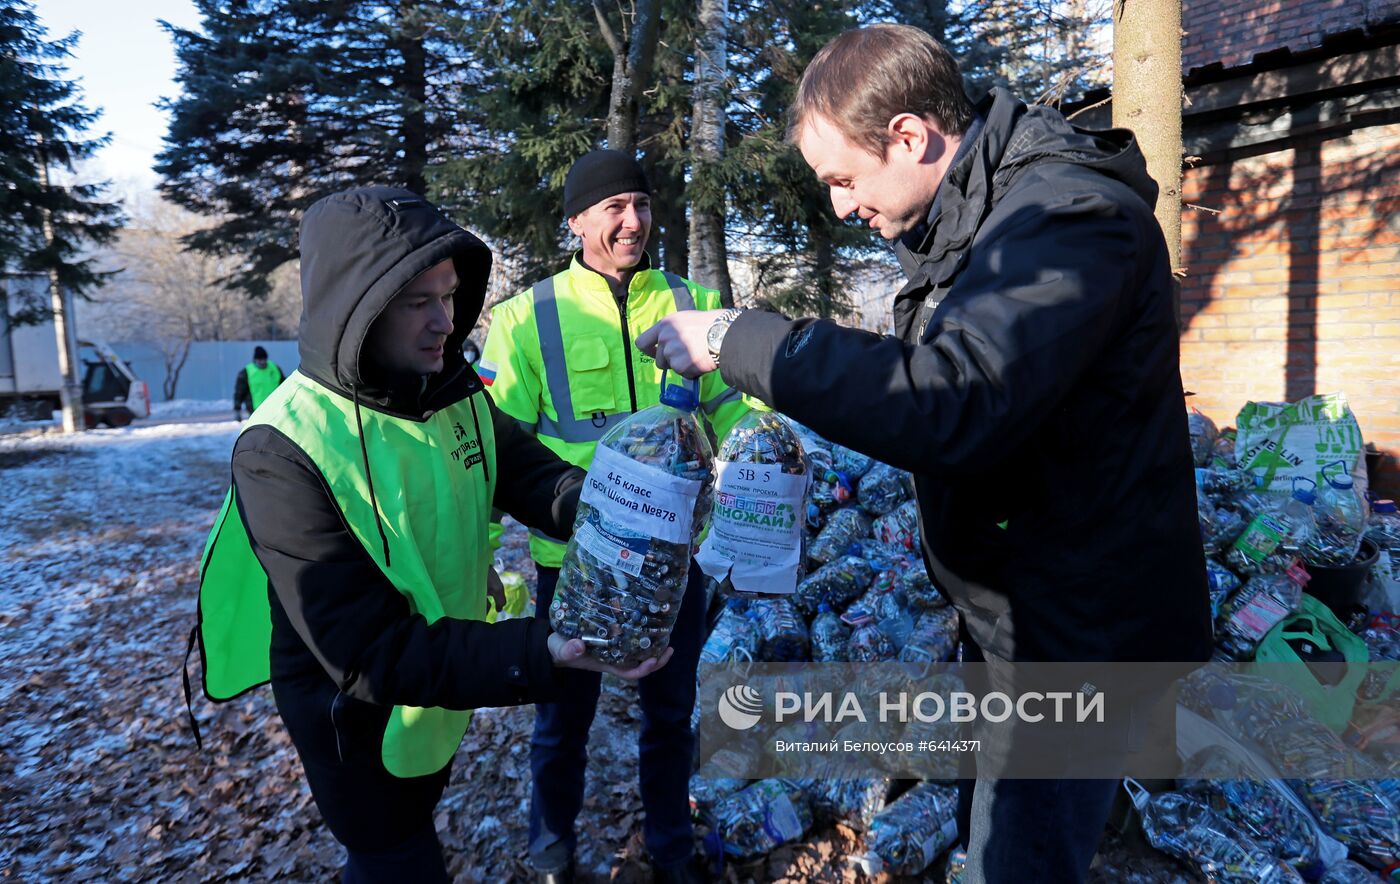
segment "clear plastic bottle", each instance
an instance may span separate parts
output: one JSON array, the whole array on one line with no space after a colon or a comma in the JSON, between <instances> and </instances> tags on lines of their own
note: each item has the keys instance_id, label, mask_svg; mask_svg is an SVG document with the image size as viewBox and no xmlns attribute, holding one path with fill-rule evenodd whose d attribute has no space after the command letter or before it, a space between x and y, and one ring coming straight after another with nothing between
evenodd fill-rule
<instances>
[{"instance_id":1,"label":"clear plastic bottle","mask_svg":"<svg viewBox=\"0 0 1400 884\"><path fill-rule=\"evenodd\" d=\"M1150 796L1134 797L1142 816L1143 829L1152 846L1197 866L1208 880L1226 884L1302 884L1303 879L1289 866L1271 855L1269 851L1203 802L1180 792L1167 792Z\"/></svg>"},{"instance_id":2,"label":"clear plastic bottle","mask_svg":"<svg viewBox=\"0 0 1400 884\"><path fill-rule=\"evenodd\" d=\"M783 779L764 779L718 801L713 811L719 850L725 855L742 859L761 855L784 843L797 840L812 826L813 818L810 803L804 792L794 781Z\"/></svg>"},{"instance_id":3,"label":"clear plastic bottle","mask_svg":"<svg viewBox=\"0 0 1400 884\"><path fill-rule=\"evenodd\" d=\"M583 638L590 655L613 665L632 666L664 652L685 591L692 546L709 513L713 454L708 438L695 413L699 403L697 387L664 384L660 404L641 410L605 434L598 445L581 494L573 532L561 566L558 588L549 612L552 628L563 636Z\"/></svg>"},{"instance_id":4,"label":"clear plastic bottle","mask_svg":"<svg viewBox=\"0 0 1400 884\"><path fill-rule=\"evenodd\" d=\"M764 662L796 662L808 659L810 636L805 622L788 597L756 598L749 602L748 615L753 621L760 637L758 659Z\"/></svg>"},{"instance_id":5,"label":"clear plastic bottle","mask_svg":"<svg viewBox=\"0 0 1400 884\"><path fill-rule=\"evenodd\" d=\"M1305 560L1311 563L1330 565L1346 565L1354 560L1365 532L1367 507L1364 500L1355 488L1350 476L1342 473L1326 477L1326 482L1316 491L1313 509L1317 527L1310 536L1305 547Z\"/></svg>"},{"instance_id":6,"label":"clear plastic bottle","mask_svg":"<svg viewBox=\"0 0 1400 884\"><path fill-rule=\"evenodd\" d=\"M900 875L917 875L957 839L957 788L930 783L920 783L898 798L872 819L867 841L872 851L879 857L887 871Z\"/></svg>"},{"instance_id":7,"label":"clear plastic bottle","mask_svg":"<svg viewBox=\"0 0 1400 884\"><path fill-rule=\"evenodd\" d=\"M1298 489L1282 500L1268 499L1267 505L1257 512L1242 533L1225 554L1224 562L1239 574L1269 574L1283 572L1305 548L1317 527L1312 507L1316 497L1311 491Z\"/></svg>"},{"instance_id":8,"label":"clear plastic bottle","mask_svg":"<svg viewBox=\"0 0 1400 884\"><path fill-rule=\"evenodd\" d=\"M1297 566L1282 574L1255 575L1221 605L1216 630L1217 645L1233 659L1241 661L1252 659L1259 641L1276 625L1301 605L1303 588L1308 580L1307 573Z\"/></svg>"},{"instance_id":9,"label":"clear plastic bottle","mask_svg":"<svg viewBox=\"0 0 1400 884\"><path fill-rule=\"evenodd\" d=\"M798 609L809 615L818 610L820 605L826 604L839 611L861 595L870 585L875 576L874 570L866 560L857 556L843 556L820 567L798 584L793 600Z\"/></svg>"},{"instance_id":10,"label":"clear plastic bottle","mask_svg":"<svg viewBox=\"0 0 1400 884\"><path fill-rule=\"evenodd\" d=\"M847 645L851 631L829 604L821 603L811 626L811 648L813 662L848 662Z\"/></svg>"}]
</instances>

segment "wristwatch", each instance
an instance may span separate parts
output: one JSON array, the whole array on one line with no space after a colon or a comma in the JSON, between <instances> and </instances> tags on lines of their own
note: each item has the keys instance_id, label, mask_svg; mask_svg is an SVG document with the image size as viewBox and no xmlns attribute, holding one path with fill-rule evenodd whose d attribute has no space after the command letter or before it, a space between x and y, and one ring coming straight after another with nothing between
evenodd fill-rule
<instances>
[{"instance_id":1,"label":"wristwatch","mask_svg":"<svg viewBox=\"0 0 1400 884\"><path fill-rule=\"evenodd\" d=\"M720 316L716 318L707 331L706 340L708 351L718 365L723 340L731 324L743 311L738 308L731 308L724 311Z\"/></svg>"}]
</instances>

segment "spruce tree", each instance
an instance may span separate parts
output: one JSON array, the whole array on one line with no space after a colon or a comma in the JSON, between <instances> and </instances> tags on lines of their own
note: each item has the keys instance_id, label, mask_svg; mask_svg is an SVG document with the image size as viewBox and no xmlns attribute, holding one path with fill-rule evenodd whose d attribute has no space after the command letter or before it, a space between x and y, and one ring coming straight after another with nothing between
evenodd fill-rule
<instances>
[{"instance_id":1,"label":"spruce tree","mask_svg":"<svg viewBox=\"0 0 1400 884\"><path fill-rule=\"evenodd\" d=\"M68 78L64 62L81 36L76 32L51 40L28 0L0 0L0 273L37 273L53 278L70 292L84 294L101 285L110 274L97 270L89 249L111 241L123 222L120 204L103 198L106 182L60 183L51 174L63 170L69 178L79 175L78 165L107 143L110 136L88 134L101 112L84 107L79 86ZM45 320L51 313L46 299L33 303L11 304L16 324Z\"/></svg>"}]
</instances>

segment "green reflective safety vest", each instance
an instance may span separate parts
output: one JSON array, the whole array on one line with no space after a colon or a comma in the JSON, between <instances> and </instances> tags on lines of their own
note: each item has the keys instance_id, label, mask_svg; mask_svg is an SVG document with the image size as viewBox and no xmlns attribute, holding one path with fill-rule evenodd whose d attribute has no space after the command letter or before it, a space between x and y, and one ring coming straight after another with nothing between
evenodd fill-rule
<instances>
[{"instance_id":1,"label":"green reflective safety vest","mask_svg":"<svg viewBox=\"0 0 1400 884\"><path fill-rule=\"evenodd\" d=\"M493 308L491 327L477 369L498 407L513 417L563 459L585 469L591 464L596 444L604 434L633 413L632 392L637 411L659 403L661 374L653 359L634 347L635 337L669 314L686 309L720 309L719 294L673 274L650 269L636 272L629 283L625 325L606 278L582 265L576 255L569 268ZM717 371L701 378L701 407L720 439L753 405L725 384ZM560 567L566 547L562 542L532 530L530 542L531 557L542 566Z\"/></svg>"},{"instance_id":2,"label":"green reflective safety vest","mask_svg":"<svg viewBox=\"0 0 1400 884\"><path fill-rule=\"evenodd\" d=\"M265 401L279 385L282 379L280 368L269 360L265 368L258 368L255 362L248 363L245 369L252 406L255 411Z\"/></svg>"},{"instance_id":3,"label":"green reflective safety vest","mask_svg":"<svg viewBox=\"0 0 1400 884\"><path fill-rule=\"evenodd\" d=\"M362 458L354 402L295 372L288 377L244 428L266 424L285 434L318 468L350 530L415 613L432 623L441 618L491 620L485 585L489 563L487 532L496 475L494 435L484 394L478 393L419 422L359 408L379 512L377 521ZM206 693L214 701L227 700L268 681L271 619L267 577L256 557L230 488L205 548L199 596L199 623ZM421 776L440 770L451 759L469 724L471 711L395 706L382 739L382 758L387 771L399 777ZM382 525L390 555L386 556L378 525Z\"/></svg>"}]
</instances>

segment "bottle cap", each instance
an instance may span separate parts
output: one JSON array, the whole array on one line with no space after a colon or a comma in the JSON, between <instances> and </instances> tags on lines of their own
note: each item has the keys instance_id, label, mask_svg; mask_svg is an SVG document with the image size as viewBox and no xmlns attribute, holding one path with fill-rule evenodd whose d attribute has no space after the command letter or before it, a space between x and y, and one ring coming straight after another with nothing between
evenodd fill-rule
<instances>
[{"instance_id":1,"label":"bottle cap","mask_svg":"<svg viewBox=\"0 0 1400 884\"><path fill-rule=\"evenodd\" d=\"M699 406L699 380L686 380L682 379L677 382L674 378L668 385L667 371L663 370L660 399L661 404L687 411L695 411Z\"/></svg>"},{"instance_id":2,"label":"bottle cap","mask_svg":"<svg viewBox=\"0 0 1400 884\"><path fill-rule=\"evenodd\" d=\"M1292 492L1292 497L1310 506L1314 505L1316 497L1312 491L1303 489L1297 489Z\"/></svg>"},{"instance_id":3,"label":"bottle cap","mask_svg":"<svg viewBox=\"0 0 1400 884\"><path fill-rule=\"evenodd\" d=\"M1395 513L1398 511L1395 501L1387 499L1376 500L1372 508L1375 513Z\"/></svg>"}]
</instances>

